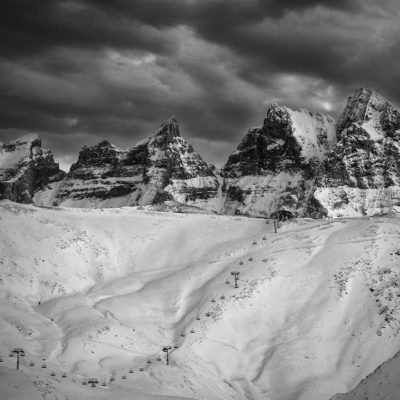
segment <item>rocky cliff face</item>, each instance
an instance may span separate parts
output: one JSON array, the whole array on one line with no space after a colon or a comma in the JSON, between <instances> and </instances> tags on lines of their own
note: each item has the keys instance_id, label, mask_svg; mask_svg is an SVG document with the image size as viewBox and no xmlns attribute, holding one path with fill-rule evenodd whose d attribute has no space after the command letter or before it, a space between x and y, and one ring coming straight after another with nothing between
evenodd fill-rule
<instances>
[{"instance_id":1,"label":"rocky cliff face","mask_svg":"<svg viewBox=\"0 0 400 400\"><path fill-rule=\"evenodd\" d=\"M392 104L376 93L367 89L360 89L349 99L346 107L337 124L337 134L338 142L336 146L327 156L322 165L317 184L317 189L314 196L330 216L371 215L400 210L400 113Z\"/></svg>"},{"instance_id":2,"label":"rocky cliff face","mask_svg":"<svg viewBox=\"0 0 400 400\"><path fill-rule=\"evenodd\" d=\"M199 206L212 209L217 202L217 196L219 188L219 182L211 167L206 163L180 135L178 121L173 117L167 121L148 139L127 150L121 150L106 140L90 148L85 148L81 151L77 162L72 165L71 169L55 197L56 204L64 206L87 207L112 207L156 204L171 200L195 206Z\"/></svg>"},{"instance_id":3,"label":"rocky cliff face","mask_svg":"<svg viewBox=\"0 0 400 400\"><path fill-rule=\"evenodd\" d=\"M20 202L33 202L38 205L58 205L76 207L114 207L158 204L162 209L174 207L188 211L193 206L204 210L232 214L236 213L272 217L283 214L297 216L351 216L368 215L400 211L400 113L392 104L376 93L367 89L360 89L352 96L337 123L329 116L311 113L304 109L297 111L274 104L270 107L261 127L251 129L230 157L219 175L193 149L180 134L179 125L174 117L164 122L153 135L127 150L120 149L107 141L81 151L78 160L65 178L49 151L41 149L40 139L36 136L28 137L0 147L0 197Z\"/></svg>"},{"instance_id":4,"label":"rocky cliff face","mask_svg":"<svg viewBox=\"0 0 400 400\"><path fill-rule=\"evenodd\" d=\"M0 199L8 199L16 202L27 203L31 203L37 191L56 185L61 181L65 174L59 169L59 165L55 163L51 152L42 148L40 138L36 135L28 135L7 144L0 145Z\"/></svg>"},{"instance_id":5,"label":"rocky cliff face","mask_svg":"<svg viewBox=\"0 0 400 400\"><path fill-rule=\"evenodd\" d=\"M325 155L334 145L336 141L335 130L335 122L333 118L320 114L313 114L304 109L296 111L274 104L269 109L262 127L251 129L236 150L229 158L222 172L225 179L224 190L226 197L224 211L228 213L243 213L253 215L273 216L281 211L300 216L314 214L316 211L312 195L317 172L320 165Z\"/></svg>"}]
</instances>

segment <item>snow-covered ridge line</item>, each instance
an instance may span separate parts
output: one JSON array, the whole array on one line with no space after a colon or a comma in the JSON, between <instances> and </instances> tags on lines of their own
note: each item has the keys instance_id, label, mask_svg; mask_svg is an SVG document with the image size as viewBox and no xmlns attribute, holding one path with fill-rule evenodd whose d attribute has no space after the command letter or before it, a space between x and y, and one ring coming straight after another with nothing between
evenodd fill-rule
<instances>
[{"instance_id":1,"label":"snow-covered ridge line","mask_svg":"<svg viewBox=\"0 0 400 400\"><path fill-rule=\"evenodd\" d=\"M50 152L41 149L40 139L32 136L8 145L3 145L0 151L0 198L7 198L20 202L32 202L38 205L61 205L71 207L113 207L164 204L172 201L187 206L224 214L243 214L262 217L298 216L324 217L328 216L373 215L377 213L397 212L400 206L400 112L383 97L368 89L360 89L350 98L338 122L328 115L314 114L305 109L295 110L276 104L271 105L261 127L250 129L220 172L204 161L181 135L179 125L175 117L169 118L148 138L129 149L122 150L106 140L92 147L84 147L67 175L62 174L53 160Z\"/></svg>"}]
</instances>

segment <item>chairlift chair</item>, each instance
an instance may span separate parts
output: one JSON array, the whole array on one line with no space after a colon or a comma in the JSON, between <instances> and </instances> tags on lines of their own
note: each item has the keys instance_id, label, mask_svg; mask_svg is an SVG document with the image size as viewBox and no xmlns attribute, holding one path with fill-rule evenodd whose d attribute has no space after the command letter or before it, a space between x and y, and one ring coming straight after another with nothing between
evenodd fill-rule
<instances>
[{"instance_id":1,"label":"chairlift chair","mask_svg":"<svg viewBox=\"0 0 400 400\"><path fill-rule=\"evenodd\" d=\"M107 387L106 382L103 381L101 385L101 386L106 387L106 385Z\"/></svg>"},{"instance_id":2,"label":"chairlift chair","mask_svg":"<svg viewBox=\"0 0 400 400\"><path fill-rule=\"evenodd\" d=\"M250 256L249 261L253 261L253 257L251 257Z\"/></svg>"},{"instance_id":3,"label":"chairlift chair","mask_svg":"<svg viewBox=\"0 0 400 400\"><path fill-rule=\"evenodd\" d=\"M64 372L61 376L62 378L66 378L67 376L68 375Z\"/></svg>"},{"instance_id":4,"label":"chairlift chair","mask_svg":"<svg viewBox=\"0 0 400 400\"><path fill-rule=\"evenodd\" d=\"M55 377L56 376L55 372L51 372L50 376Z\"/></svg>"},{"instance_id":5,"label":"chairlift chair","mask_svg":"<svg viewBox=\"0 0 400 400\"><path fill-rule=\"evenodd\" d=\"M266 236L264 236L263 235L262 240L266 240Z\"/></svg>"},{"instance_id":6,"label":"chairlift chair","mask_svg":"<svg viewBox=\"0 0 400 400\"><path fill-rule=\"evenodd\" d=\"M206 312L205 315L206 317L210 317L211 314L208 312Z\"/></svg>"},{"instance_id":7,"label":"chairlift chair","mask_svg":"<svg viewBox=\"0 0 400 400\"><path fill-rule=\"evenodd\" d=\"M253 245L256 245L258 243L255 241L253 241Z\"/></svg>"},{"instance_id":8,"label":"chairlift chair","mask_svg":"<svg viewBox=\"0 0 400 400\"><path fill-rule=\"evenodd\" d=\"M87 385L87 383L84 379L84 381L82 381L82 385Z\"/></svg>"},{"instance_id":9,"label":"chairlift chair","mask_svg":"<svg viewBox=\"0 0 400 400\"><path fill-rule=\"evenodd\" d=\"M152 362L149 358L146 362L147 364L151 364Z\"/></svg>"},{"instance_id":10,"label":"chairlift chair","mask_svg":"<svg viewBox=\"0 0 400 400\"><path fill-rule=\"evenodd\" d=\"M0 358L0 362L3 362L3 360L1 356Z\"/></svg>"},{"instance_id":11,"label":"chairlift chair","mask_svg":"<svg viewBox=\"0 0 400 400\"><path fill-rule=\"evenodd\" d=\"M161 357L159 355L156 360L158 361L162 361Z\"/></svg>"},{"instance_id":12,"label":"chairlift chair","mask_svg":"<svg viewBox=\"0 0 400 400\"><path fill-rule=\"evenodd\" d=\"M172 347L174 347L174 349L178 349L178 345L176 344Z\"/></svg>"},{"instance_id":13,"label":"chairlift chair","mask_svg":"<svg viewBox=\"0 0 400 400\"><path fill-rule=\"evenodd\" d=\"M185 334L183 333L181 333L180 337L185 337Z\"/></svg>"},{"instance_id":14,"label":"chairlift chair","mask_svg":"<svg viewBox=\"0 0 400 400\"><path fill-rule=\"evenodd\" d=\"M127 375L122 375L122 379L127 379L126 376Z\"/></svg>"},{"instance_id":15,"label":"chairlift chair","mask_svg":"<svg viewBox=\"0 0 400 400\"><path fill-rule=\"evenodd\" d=\"M217 302L216 301L214 298L210 301L213 303Z\"/></svg>"},{"instance_id":16,"label":"chairlift chair","mask_svg":"<svg viewBox=\"0 0 400 400\"><path fill-rule=\"evenodd\" d=\"M42 368L44 369L47 368L46 364L42 364L41 367Z\"/></svg>"},{"instance_id":17,"label":"chairlift chair","mask_svg":"<svg viewBox=\"0 0 400 400\"><path fill-rule=\"evenodd\" d=\"M222 294L220 297L221 300L224 300L225 298L224 294L223 296Z\"/></svg>"},{"instance_id":18,"label":"chairlift chair","mask_svg":"<svg viewBox=\"0 0 400 400\"><path fill-rule=\"evenodd\" d=\"M225 281L226 284L230 284L230 281L228 280Z\"/></svg>"},{"instance_id":19,"label":"chairlift chair","mask_svg":"<svg viewBox=\"0 0 400 400\"><path fill-rule=\"evenodd\" d=\"M196 316L196 320L200 320L200 316Z\"/></svg>"},{"instance_id":20,"label":"chairlift chair","mask_svg":"<svg viewBox=\"0 0 400 400\"><path fill-rule=\"evenodd\" d=\"M144 369L145 368L141 367L140 366L139 371L144 371Z\"/></svg>"},{"instance_id":21,"label":"chairlift chair","mask_svg":"<svg viewBox=\"0 0 400 400\"><path fill-rule=\"evenodd\" d=\"M115 381L115 377L113 376L110 377L110 382L111 382Z\"/></svg>"},{"instance_id":22,"label":"chairlift chair","mask_svg":"<svg viewBox=\"0 0 400 400\"><path fill-rule=\"evenodd\" d=\"M239 265L243 265L244 264L242 260L241 262L240 260Z\"/></svg>"},{"instance_id":23,"label":"chairlift chair","mask_svg":"<svg viewBox=\"0 0 400 400\"><path fill-rule=\"evenodd\" d=\"M191 328L190 333L195 333L194 329L192 329Z\"/></svg>"},{"instance_id":24,"label":"chairlift chair","mask_svg":"<svg viewBox=\"0 0 400 400\"><path fill-rule=\"evenodd\" d=\"M33 367L34 365L35 367L35 364L32 360L29 364L29 366Z\"/></svg>"},{"instance_id":25,"label":"chairlift chair","mask_svg":"<svg viewBox=\"0 0 400 400\"><path fill-rule=\"evenodd\" d=\"M133 373L133 369L131 367L129 370L129 373L133 374L131 373Z\"/></svg>"},{"instance_id":26,"label":"chairlift chair","mask_svg":"<svg viewBox=\"0 0 400 400\"><path fill-rule=\"evenodd\" d=\"M12 352L10 352L9 355L10 358L14 357L14 353Z\"/></svg>"}]
</instances>

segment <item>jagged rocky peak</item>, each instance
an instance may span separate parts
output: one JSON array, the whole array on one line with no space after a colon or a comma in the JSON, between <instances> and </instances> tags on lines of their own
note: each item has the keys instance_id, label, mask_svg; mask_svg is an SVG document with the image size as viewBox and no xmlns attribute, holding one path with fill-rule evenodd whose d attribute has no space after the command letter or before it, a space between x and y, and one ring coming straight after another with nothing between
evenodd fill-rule
<instances>
[{"instance_id":1,"label":"jagged rocky peak","mask_svg":"<svg viewBox=\"0 0 400 400\"><path fill-rule=\"evenodd\" d=\"M360 127L370 135L372 139L376 139L380 135L384 133L391 133L400 127L400 116L399 112L389 101L373 90L365 88L361 88L357 90L353 96L349 97L347 104L341 116L338 121L337 128L338 136L346 129L352 126Z\"/></svg>"},{"instance_id":2,"label":"jagged rocky peak","mask_svg":"<svg viewBox=\"0 0 400 400\"><path fill-rule=\"evenodd\" d=\"M29 203L33 201L33 197L35 193L48 185L61 180L64 177L65 173L59 169L59 165L55 163L52 153L48 150L42 149L40 137L36 134L30 134L19 138L0 147L0 199L8 199L18 202Z\"/></svg>"},{"instance_id":3,"label":"jagged rocky peak","mask_svg":"<svg viewBox=\"0 0 400 400\"><path fill-rule=\"evenodd\" d=\"M267 115L265 119L263 124L264 132L272 136L284 136L293 134L292 123L288 107L281 106L276 103L272 103L267 111Z\"/></svg>"},{"instance_id":4,"label":"jagged rocky peak","mask_svg":"<svg viewBox=\"0 0 400 400\"><path fill-rule=\"evenodd\" d=\"M360 89L351 97L339 121L337 134L338 142L334 149L328 154L320 169L315 197L322 205L329 215L335 216L364 215L379 214L399 209L400 205L400 113L392 104L381 96L369 89Z\"/></svg>"},{"instance_id":5,"label":"jagged rocky peak","mask_svg":"<svg viewBox=\"0 0 400 400\"><path fill-rule=\"evenodd\" d=\"M175 117L171 117L160 126L151 136L129 149L121 150L108 141L103 141L93 147L84 147L80 153L78 160L72 167L66 179L55 197L57 204L76 207L111 207L145 205L156 204L167 201L176 201L195 206L205 206L214 207L219 186L219 182L212 169L193 149L191 145L180 135L179 125Z\"/></svg>"},{"instance_id":6,"label":"jagged rocky peak","mask_svg":"<svg viewBox=\"0 0 400 400\"><path fill-rule=\"evenodd\" d=\"M332 117L321 114L314 114L305 109L294 111L287 107L272 103L268 110L262 126L258 128L250 129L236 150L232 153L222 171L225 181L224 186L226 193L225 211L272 216L280 210L290 212L295 215L305 215L314 207L309 204L317 170L325 155L334 145L336 141L335 128L335 121Z\"/></svg>"},{"instance_id":7,"label":"jagged rocky peak","mask_svg":"<svg viewBox=\"0 0 400 400\"><path fill-rule=\"evenodd\" d=\"M103 166L106 164L112 164L116 162L121 156L124 152L108 140L104 140L99 143L91 147L84 146L79 155L77 162L71 166L71 173L78 168L83 165L90 166Z\"/></svg>"},{"instance_id":8,"label":"jagged rocky peak","mask_svg":"<svg viewBox=\"0 0 400 400\"><path fill-rule=\"evenodd\" d=\"M156 132L155 134L158 136L165 136L168 142L172 141L174 137L179 137L180 135L180 131L178 122L175 116L173 114L172 116L162 123L160 127Z\"/></svg>"}]
</instances>

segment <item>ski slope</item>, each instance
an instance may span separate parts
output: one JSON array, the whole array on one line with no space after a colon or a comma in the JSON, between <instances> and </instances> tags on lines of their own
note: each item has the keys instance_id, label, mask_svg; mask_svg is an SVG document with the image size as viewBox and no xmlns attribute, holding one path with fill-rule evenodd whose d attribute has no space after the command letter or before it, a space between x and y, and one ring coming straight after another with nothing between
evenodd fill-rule
<instances>
[{"instance_id":1,"label":"ski slope","mask_svg":"<svg viewBox=\"0 0 400 400\"><path fill-rule=\"evenodd\" d=\"M397 284L400 272L400 218L396 216L333 220L295 220L284 223L275 234L273 224L261 219L213 215L160 213L130 208L93 209L40 208L4 201L0 205L0 329L0 389L3 399L114 399L301 400L322 400L352 389L365 377L400 350L398 335L400 328L400 288ZM19 371L15 371L15 358L8 358L8 351L20 346L27 352ZM95 376L101 383L94 388L81 382ZM161 348L172 345L168 367ZM239 287L235 289L231 271L240 271Z\"/></svg>"}]
</instances>

